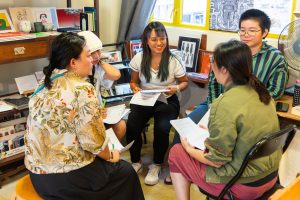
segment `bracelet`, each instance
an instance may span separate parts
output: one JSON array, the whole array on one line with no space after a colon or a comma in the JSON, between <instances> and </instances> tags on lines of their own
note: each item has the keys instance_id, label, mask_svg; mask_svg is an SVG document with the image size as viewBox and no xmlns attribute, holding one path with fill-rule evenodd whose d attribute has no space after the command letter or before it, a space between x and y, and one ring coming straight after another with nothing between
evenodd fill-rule
<instances>
[{"instance_id":1,"label":"bracelet","mask_svg":"<svg viewBox=\"0 0 300 200\"><path fill-rule=\"evenodd\" d=\"M177 93L180 93L181 92L180 89L179 85L176 85L176 89Z\"/></svg>"}]
</instances>

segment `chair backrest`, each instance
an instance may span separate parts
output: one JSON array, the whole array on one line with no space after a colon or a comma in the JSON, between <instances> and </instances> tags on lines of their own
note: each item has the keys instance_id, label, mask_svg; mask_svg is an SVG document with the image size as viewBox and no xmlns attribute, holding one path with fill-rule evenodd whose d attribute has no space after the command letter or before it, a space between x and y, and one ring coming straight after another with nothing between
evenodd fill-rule
<instances>
[{"instance_id":1,"label":"chair backrest","mask_svg":"<svg viewBox=\"0 0 300 200\"><path fill-rule=\"evenodd\" d=\"M263 138L259 141L250 149L246 155L240 168L236 175L228 182L219 195L217 199L222 200L224 196L228 191L236 182L240 177L245 169L249 161L270 155L279 149L282 148L284 152L288 147L295 134L296 130L296 126L294 125L290 125L277 132Z\"/></svg>"}]
</instances>

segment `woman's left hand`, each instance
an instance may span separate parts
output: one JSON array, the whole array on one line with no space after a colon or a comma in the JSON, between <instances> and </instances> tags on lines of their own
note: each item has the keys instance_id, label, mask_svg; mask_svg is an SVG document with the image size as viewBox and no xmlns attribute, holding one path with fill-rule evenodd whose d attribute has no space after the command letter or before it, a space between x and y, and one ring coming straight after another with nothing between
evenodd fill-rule
<instances>
[{"instance_id":1,"label":"woman's left hand","mask_svg":"<svg viewBox=\"0 0 300 200\"><path fill-rule=\"evenodd\" d=\"M186 152L188 152L189 153L191 149L193 149L195 148L191 145L189 143L186 138L180 137L181 143Z\"/></svg>"},{"instance_id":2,"label":"woman's left hand","mask_svg":"<svg viewBox=\"0 0 300 200\"><path fill-rule=\"evenodd\" d=\"M101 111L101 116L104 120L107 116L107 108L102 108Z\"/></svg>"},{"instance_id":3,"label":"woman's left hand","mask_svg":"<svg viewBox=\"0 0 300 200\"><path fill-rule=\"evenodd\" d=\"M173 85L169 86L165 89L170 90L169 92L165 92L166 95L172 95L176 93L177 91L177 86L176 85Z\"/></svg>"}]
</instances>

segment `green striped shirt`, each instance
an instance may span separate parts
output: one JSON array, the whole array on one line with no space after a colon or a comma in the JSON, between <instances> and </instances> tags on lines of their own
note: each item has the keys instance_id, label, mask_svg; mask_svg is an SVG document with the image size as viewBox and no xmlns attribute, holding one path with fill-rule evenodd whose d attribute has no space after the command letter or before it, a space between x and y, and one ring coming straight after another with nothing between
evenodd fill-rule
<instances>
[{"instance_id":1,"label":"green striped shirt","mask_svg":"<svg viewBox=\"0 0 300 200\"><path fill-rule=\"evenodd\" d=\"M269 45L265 42L263 42L262 49L255 55L253 57L252 73L266 86L271 96L275 99L279 99L283 94L288 78L287 64L286 63L283 56L279 50ZM208 95L207 100L209 104L221 94L224 90L223 86L217 83L213 72L211 72L209 76L208 91Z\"/></svg>"}]
</instances>

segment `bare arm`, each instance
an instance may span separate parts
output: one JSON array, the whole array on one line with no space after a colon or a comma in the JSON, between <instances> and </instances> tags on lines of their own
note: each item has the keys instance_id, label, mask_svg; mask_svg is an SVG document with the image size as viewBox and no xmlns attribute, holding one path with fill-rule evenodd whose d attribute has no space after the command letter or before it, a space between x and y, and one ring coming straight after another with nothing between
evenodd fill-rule
<instances>
[{"instance_id":1,"label":"bare arm","mask_svg":"<svg viewBox=\"0 0 300 200\"><path fill-rule=\"evenodd\" d=\"M179 88L179 91L183 91L188 85L188 79L186 75L184 76L179 78L176 80L180 83L177 85L171 85L166 88L170 90L170 92L165 93L168 95L172 95L176 93Z\"/></svg>"},{"instance_id":2,"label":"bare arm","mask_svg":"<svg viewBox=\"0 0 300 200\"><path fill-rule=\"evenodd\" d=\"M105 72L105 74L104 78L110 80L118 80L121 76L121 75L120 71L111 65L105 62L101 61L100 63L100 67L102 67Z\"/></svg>"},{"instance_id":3,"label":"bare arm","mask_svg":"<svg viewBox=\"0 0 300 200\"><path fill-rule=\"evenodd\" d=\"M141 90L139 83L140 83L139 74L138 72L134 71L131 72L131 77L130 86L134 94Z\"/></svg>"}]
</instances>

